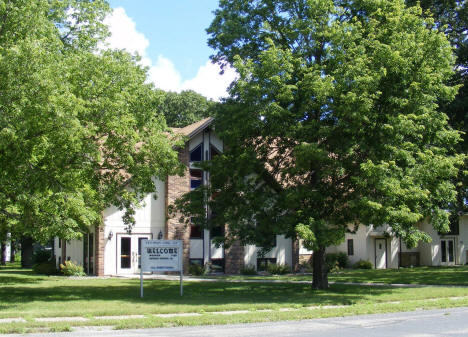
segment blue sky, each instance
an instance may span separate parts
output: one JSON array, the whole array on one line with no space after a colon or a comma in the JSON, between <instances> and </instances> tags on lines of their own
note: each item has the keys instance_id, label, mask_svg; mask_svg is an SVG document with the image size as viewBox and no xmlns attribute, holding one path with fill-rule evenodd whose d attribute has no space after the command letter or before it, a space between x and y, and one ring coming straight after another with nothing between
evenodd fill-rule
<instances>
[{"instance_id":1,"label":"blue sky","mask_svg":"<svg viewBox=\"0 0 468 337\"><path fill-rule=\"evenodd\" d=\"M214 16L212 12L218 7L218 0L177 0L173 1L153 0L111 0L110 3L115 12L106 20L113 35L108 41L111 47L124 48L131 52L138 52L143 58L143 64L149 67L149 76L156 86L166 90L177 91L192 89L214 99L225 94L225 88L233 80L235 75L233 71L223 76L218 75L218 68L209 62L209 57L214 51L207 46L207 35L205 30L210 24Z\"/></svg>"}]
</instances>

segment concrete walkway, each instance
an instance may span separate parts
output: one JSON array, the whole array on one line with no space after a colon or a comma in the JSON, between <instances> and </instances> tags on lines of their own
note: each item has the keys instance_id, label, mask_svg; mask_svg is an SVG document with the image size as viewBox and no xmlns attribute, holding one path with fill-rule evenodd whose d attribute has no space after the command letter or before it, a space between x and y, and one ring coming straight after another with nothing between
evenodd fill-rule
<instances>
[{"instance_id":1,"label":"concrete walkway","mask_svg":"<svg viewBox=\"0 0 468 337\"><path fill-rule=\"evenodd\" d=\"M139 319L147 317L172 318L175 317L187 317L207 315L229 315L244 314L252 312L273 312L277 311L281 312L290 311L296 311L306 309L310 310L331 309L335 309L344 308L351 305L319 305L315 306L311 306L298 308L291 307L287 307L275 309L246 310L217 311L200 313L196 312L174 313L139 315L127 315L105 316L83 317L79 316L65 317L42 317L29 319L29 321L40 322L88 322L94 320L115 320L115 321L127 319ZM0 319L0 324L11 323L24 323L28 321L21 317L16 317L12 318L4 318ZM460 300L467 299L468 295L461 297L451 297L432 299L413 300L422 302L431 301L436 301L441 299L448 300ZM390 301L388 302L380 302L380 304L384 303L395 304L402 303L399 301Z\"/></svg>"},{"instance_id":2,"label":"concrete walkway","mask_svg":"<svg viewBox=\"0 0 468 337\"><path fill-rule=\"evenodd\" d=\"M369 336L388 337L459 337L468 335L468 325L466 319L468 312L468 307L382 314L374 314L357 316L325 318L296 321L285 321L258 323L202 326L193 326L126 330L114 330L110 327L78 327L73 332L53 333L38 333L22 335L32 337L147 337L189 337L285 337L289 336L302 337L334 337L338 336L357 337ZM4 337L18 337L18 335L7 335Z\"/></svg>"}]
</instances>

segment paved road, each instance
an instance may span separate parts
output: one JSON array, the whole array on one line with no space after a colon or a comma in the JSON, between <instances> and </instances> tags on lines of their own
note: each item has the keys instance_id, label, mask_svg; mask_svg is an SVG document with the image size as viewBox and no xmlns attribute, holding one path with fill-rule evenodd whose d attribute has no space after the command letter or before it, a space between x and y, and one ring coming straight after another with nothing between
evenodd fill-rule
<instances>
[{"instance_id":1,"label":"paved road","mask_svg":"<svg viewBox=\"0 0 468 337\"><path fill-rule=\"evenodd\" d=\"M327 337L361 337L365 336L388 337L415 337L468 336L468 307L437 310L420 311L403 313L370 315L349 317L320 319L300 321L216 326L167 328L156 329L107 331L84 330L67 333L29 334L24 336L31 337L86 337L90 336L107 337L167 336L174 337L263 337L314 336ZM18 337L20 335L2 335Z\"/></svg>"}]
</instances>

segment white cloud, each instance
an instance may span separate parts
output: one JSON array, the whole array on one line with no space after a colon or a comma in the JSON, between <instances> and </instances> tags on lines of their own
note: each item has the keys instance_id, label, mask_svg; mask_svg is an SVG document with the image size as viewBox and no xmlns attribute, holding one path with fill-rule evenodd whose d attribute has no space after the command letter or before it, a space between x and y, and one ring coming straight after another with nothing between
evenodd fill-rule
<instances>
[{"instance_id":1,"label":"white cloud","mask_svg":"<svg viewBox=\"0 0 468 337\"><path fill-rule=\"evenodd\" d=\"M200 67L195 78L186 81L180 86L184 90L191 89L209 98L216 100L221 97L227 96L227 88L236 77L237 75L234 69L232 68L225 69L224 74L220 75L220 66L207 61L205 65Z\"/></svg>"},{"instance_id":2,"label":"white cloud","mask_svg":"<svg viewBox=\"0 0 468 337\"><path fill-rule=\"evenodd\" d=\"M231 68L227 69L223 75L219 74L220 70L218 65L213 64L209 61L198 69L197 75L193 79L184 80L172 61L160 54L155 63L149 58L146 51L150 43L143 33L139 32L136 28L136 25L132 18L128 17L125 11L122 7L118 7L103 21L107 24L112 35L106 41L107 46L111 48L124 49L133 54L138 53L142 58L141 63L149 68L148 74L150 80L157 87L167 91L174 91L179 92L183 90L193 90L211 99L217 100L221 97L227 96L227 88L231 82L235 79L236 75L235 71Z\"/></svg>"},{"instance_id":3,"label":"white cloud","mask_svg":"<svg viewBox=\"0 0 468 337\"><path fill-rule=\"evenodd\" d=\"M106 40L110 48L124 49L133 54L136 53L143 57L146 55L146 50L149 45L149 40L141 33L137 31L135 22L129 17L127 15L125 11L122 7L115 8L112 13L105 18L104 22L109 28L112 35Z\"/></svg>"},{"instance_id":4,"label":"white cloud","mask_svg":"<svg viewBox=\"0 0 468 337\"><path fill-rule=\"evenodd\" d=\"M180 91L181 83L182 79L180 74L175 67L171 60L161 55L159 55L155 65L150 66L149 71L149 77L150 81L154 83L157 87L167 91Z\"/></svg>"}]
</instances>

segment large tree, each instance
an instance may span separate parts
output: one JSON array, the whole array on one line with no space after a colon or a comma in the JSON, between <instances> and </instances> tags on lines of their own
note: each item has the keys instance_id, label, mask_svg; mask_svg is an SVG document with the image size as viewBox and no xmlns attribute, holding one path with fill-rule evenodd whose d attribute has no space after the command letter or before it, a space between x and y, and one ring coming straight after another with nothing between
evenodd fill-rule
<instances>
[{"instance_id":1,"label":"large tree","mask_svg":"<svg viewBox=\"0 0 468 337\"><path fill-rule=\"evenodd\" d=\"M40 0L36 1L22 0L14 1L0 0L0 122L0 229L45 241L53 235L68 239L78 236L92 225L100 225L102 210L112 204L127 211L124 219L131 228L133 210L144 194L154 191L153 176L162 178L177 171L177 156L172 148L173 144L167 135L164 119L153 107L155 93L152 86L145 83L147 75L134 57L122 51L100 50L97 45L108 35L102 20L109 11L108 2L101 0Z\"/></svg>"},{"instance_id":2,"label":"large tree","mask_svg":"<svg viewBox=\"0 0 468 337\"><path fill-rule=\"evenodd\" d=\"M460 135L448 126L446 115L439 112L437 102L454 98L457 88L445 83L453 73L453 58L450 45L444 35L436 30L432 19L422 19L420 7L406 8L403 1L377 0L340 1L336 0L222 0L208 31L210 35L209 44L217 50L212 60L226 64L233 64L240 74L231 91L231 97L217 116L215 126L225 143L225 153L204 166L210 171L211 183L208 191L201 189L192 192L179 201L179 206L188 214L195 214L195 221L205 221L208 228L228 224L229 228L226 244L238 238L243 243L254 243L267 249L272 245L271 234L282 234L303 239L306 246L314 251L313 288L324 288L328 286L324 255L326 247L340 243L351 226L361 224L379 226L386 224L410 246L430 238L415 225L427 217L440 232L448 228L447 204L454 200L455 192L450 179L455 176L462 157L452 153ZM212 216L205 220L204 202L209 204Z\"/></svg>"},{"instance_id":3,"label":"large tree","mask_svg":"<svg viewBox=\"0 0 468 337\"><path fill-rule=\"evenodd\" d=\"M458 145L458 152L468 153L468 2L461 0L424 0L417 2L414 0L407 0L408 4L413 5L420 3L425 15L433 17L437 24L437 29L446 35L453 48L456 57L455 68L455 72L451 80L452 84L462 85L454 100L450 102L441 102L441 109L449 116L449 124L458 130L463 131L462 140ZM457 201L451 205L455 218L459 211L468 212L468 161L465 161L464 170L461 170L456 180L457 192Z\"/></svg>"},{"instance_id":4,"label":"large tree","mask_svg":"<svg viewBox=\"0 0 468 337\"><path fill-rule=\"evenodd\" d=\"M214 114L214 109L217 104L213 101L208 99L202 95L190 90L186 90L179 93L173 92L165 92L161 90L158 90L159 95L157 100L156 107L159 113L163 114L166 120L167 125L171 127L184 127Z\"/></svg>"}]
</instances>

